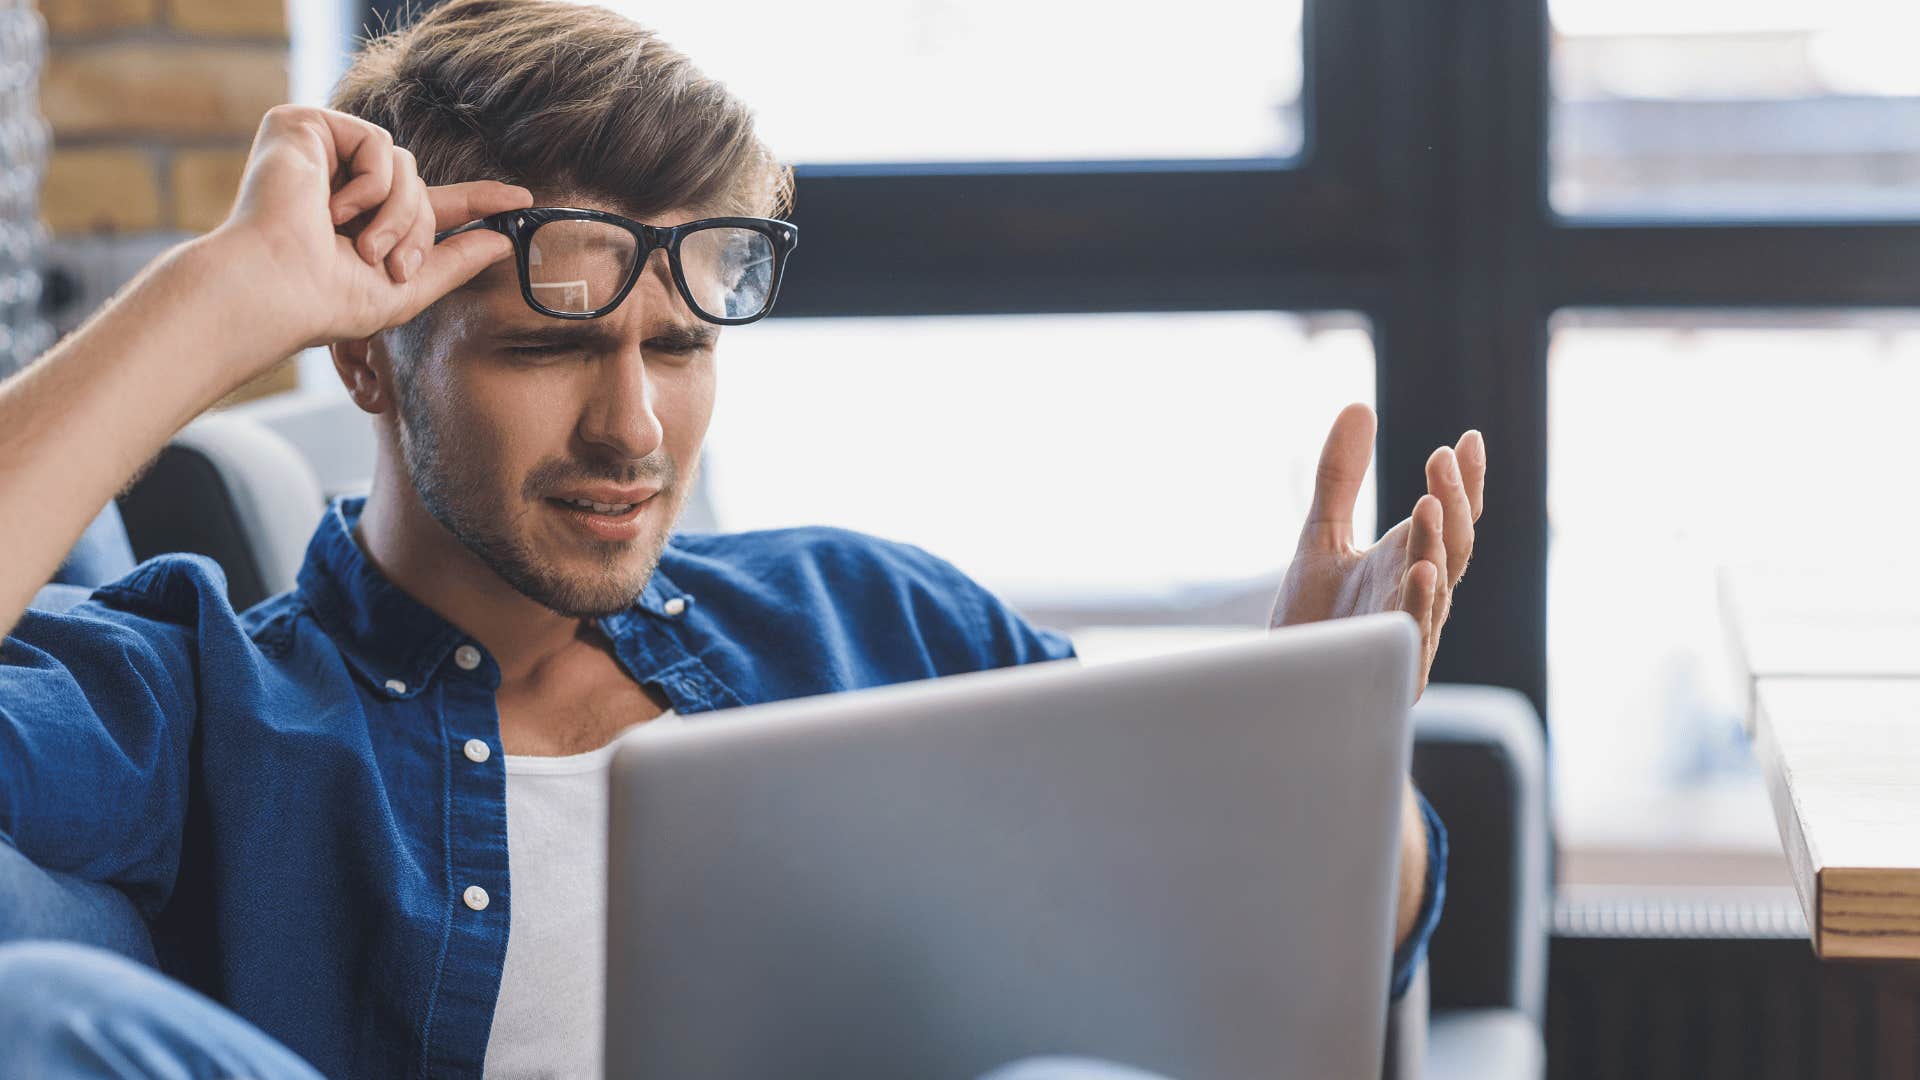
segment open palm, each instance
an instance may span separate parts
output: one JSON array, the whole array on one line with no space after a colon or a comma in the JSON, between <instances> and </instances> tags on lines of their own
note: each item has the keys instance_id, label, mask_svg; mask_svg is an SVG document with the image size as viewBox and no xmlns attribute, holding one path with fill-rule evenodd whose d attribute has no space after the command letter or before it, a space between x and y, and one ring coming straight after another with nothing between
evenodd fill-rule
<instances>
[{"instance_id":1,"label":"open palm","mask_svg":"<svg viewBox=\"0 0 1920 1080\"><path fill-rule=\"evenodd\" d=\"M1355 547L1353 511L1372 453L1377 420L1369 407L1359 403L1342 410L1330 432L1319 463L1312 506L1276 599L1269 627L1396 610L1406 611L1420 627L1423 642L1417 685L1423 692L1455 589L1464 574L1473 549L1475 523L1481 514L1486 466L1485 441L1477 430L1465 432L1456 446L1437 448L1425 463L1428 492L1414 505L1412 513L1365 550Z\"/></svg>"}]
</instances>

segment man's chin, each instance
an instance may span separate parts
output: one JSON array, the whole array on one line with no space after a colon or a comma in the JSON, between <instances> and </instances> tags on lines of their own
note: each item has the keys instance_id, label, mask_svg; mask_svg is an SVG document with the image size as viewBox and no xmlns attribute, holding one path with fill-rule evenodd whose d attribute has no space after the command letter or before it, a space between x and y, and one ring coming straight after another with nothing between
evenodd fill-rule
<instances>
[{"instance_id":1,"label":"man's chin","mask_svg":"<svg viewBox=\"0 0 1920 1080\"><path fill-rule=\"evenodd\" d=\"M556 614L569 618L585 621L602 619L620 614L630 609L638 594L623 602L606 605L590 603L583 606L572 604L562 606L546 605Z\"/></svg>"},{"instance_id":2,"label":"man's chin","mask_svg":"<svg viewBox=\"0 0 1920 1080\"><path fill-rule=\"evenodd\" d=\"M588 551L554 552L545 566L550 595L563 602L567 613L582 617L612 614L632 606L651 578L657 566L662 543L658 537L646 536L628 541L598 544Z\"/></svg>"},{"instance_id":3,"label":"man's chin","mask_svg":"<svg viewBox=\"0 0 1920 1080\"><path fill-rule=\"evenodd\" d=\"M521 588L522 593L558 614L579 619L599 618L625 611L635 603L644 587L646 579L632 580L610 580L603 576L579 578L569 576L549 579L539 583L533 589Z\"/></svg>"},{"instance_id":4,"label":"man's chin","mask_svg":"<svg viewBox=\"0 0 1920 1080\"><path fill-rule=\"evenodd\" d=\"M604 539L588 535L549 515L537 513L520 519L517 534L456 531L456 536L512 588L547 609L574 618L599 618L631 608L651 577L666 542L666 530L654 526L624 539Z\"/></svg>"},{"instance_id":5,"label":"man's chin","mask_svg":"<svg viewBox=\"0 0 1920 1080\"><path fill-rule=\"evenodd\" d=\"M527 598L556 613L573 618L598 618L624 611L634 604L657 566L657 554L639 540L601 546L585 553L576 546L550 543L506 548L496 554L484 553L483 558L504 581Z\"/></svg>"}]
</instances>

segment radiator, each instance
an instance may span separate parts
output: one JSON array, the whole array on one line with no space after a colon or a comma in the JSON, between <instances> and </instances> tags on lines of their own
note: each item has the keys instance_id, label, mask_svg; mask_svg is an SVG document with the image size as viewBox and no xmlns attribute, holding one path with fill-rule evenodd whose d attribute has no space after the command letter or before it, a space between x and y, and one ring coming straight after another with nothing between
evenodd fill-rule
<instances>
[{"instance_id":1,"label":"radiator","mask_svg":"<svg viewBox=\"0 0 1920 1080\"><path fill-rule=\"evenodd\" d=\"M1556 903L1550 961L1547 1028L1549 1076L1558 1080L1795 1080L1802 1078L1920 1077L1920 972L1908 965L1819 962L1812 953L1798 906L1788 889L1720 890L1595 896L1591 890Z\"/></svg>"}]
</instances>

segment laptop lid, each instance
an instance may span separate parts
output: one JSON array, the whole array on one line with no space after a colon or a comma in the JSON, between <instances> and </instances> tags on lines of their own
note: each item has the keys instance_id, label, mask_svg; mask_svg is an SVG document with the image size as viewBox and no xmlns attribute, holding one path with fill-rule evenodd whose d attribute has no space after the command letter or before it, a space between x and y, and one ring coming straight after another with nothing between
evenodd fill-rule
<instances>
[{"instance_id":1,"label":"laptop lid","mask_svg":"<svg viewBox=\"0 0 1920 1080\"><path fill-rule=\"evenodd\" d=\"M1099 666L1068 660L743 708L624 738L612 766L607 1063L611 1077L973 1077L1025 1055L1087 1054L1184 1079L1379 1075L1417 632L1405 615L1383 615L1281 630L1260 639Z\"/></svg>"}]
</instances>

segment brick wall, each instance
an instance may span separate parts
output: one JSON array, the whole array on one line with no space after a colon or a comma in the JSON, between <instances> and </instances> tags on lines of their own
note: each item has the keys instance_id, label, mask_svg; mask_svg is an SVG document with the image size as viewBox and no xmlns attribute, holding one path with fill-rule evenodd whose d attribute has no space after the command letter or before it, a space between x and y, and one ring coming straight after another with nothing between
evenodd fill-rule
<instances>
[{"instance_id":1,"label":"brick wall","mask_svg":"<svg viewBox=\"0 0 1920 1080\"><path fill-rule=\"evenodd\" d=\"M40 212L54 233L56 264L62 254L78 265L84 301L98 301L97 286L113 284L173 240L210 229L224 219L235 192L254 131L264 111L288 99L289 43L285 0L39 0L51 36L40 88L41 106L54 137ZM287 363L241 392L248 398L293 387L296 368ZM84 313L57 313L68 327Z\"/></svg>"}]
</instances>

